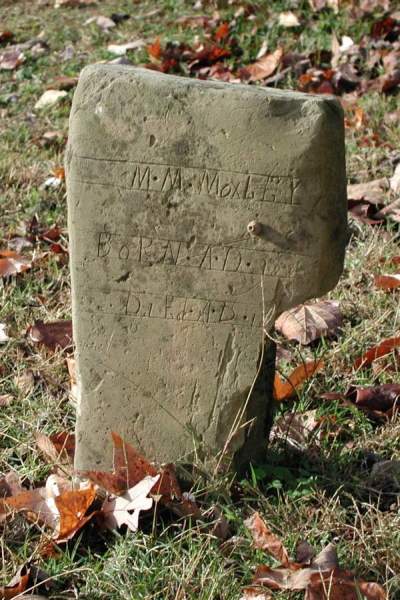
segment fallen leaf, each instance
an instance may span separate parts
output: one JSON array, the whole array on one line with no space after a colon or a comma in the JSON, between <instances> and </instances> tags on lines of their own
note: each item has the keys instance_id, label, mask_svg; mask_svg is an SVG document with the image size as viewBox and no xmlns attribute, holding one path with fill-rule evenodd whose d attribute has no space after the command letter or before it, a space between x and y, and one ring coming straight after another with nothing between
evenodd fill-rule
<instances>
[{"instance_id":1,"label":"fallen leaf","mask_svg":"<svg viewBox=\"0 0 400 600\"><path fill-rule=\"evenodd\" d=\"M30 573L29 568L23 566L6 586L0 586L0 596L2 600L10 600L17 597L21 597L20 595L28 588ZM29 598L33 598L30 595Z\"/></svg>"},{"instance_id":2,"label":"fallen leaf","mask_svg":"<svg viewBox=\"0 0 400 600\"><path fill-rule=\"evenodd\" d=\"M116 24L114 20L105 16L101 15L91 17L85 21L84 25L88 25L92 23L94 23L101 29L105 32L107 32L112 28L116 26Z\"/></svg>"},{"instance_id":3,"label":"fallen leaf","mask_svg":"<svg viewBox=\"0 0 400 600\"><path fill-rule=\"evenodd\" d=\"M0 395L0 407L6 407L11 405L14 400L14 397L10 394L4 394Z\"/></svg>"},{"instance_id":4,"label":"fallen leaf","mask_svg":"<svg viewBox=\"0 0 400 600\"><path fill-rule=\"evenodd\" d=\"M258 512L255 512L251 517L244 521L244 525L248 528L252 536L255 548L263 550L272 556L283 565L289 565L289 557L287 551L278 537L274 534L273 534L260 516Z\"/></svg>"},{"instance_id":5,"label":"fallen leaf","mask_svg":"<svg viewBox=\"0 0 400 600\"><path fill-rule=\"evenodd\" d=\"M146 43L143 39L139 39L133 42L129 42L124 44L111 44L106 48L109 52L116 55L121 56L126 55L127 51L139 49L145 47Z\"/></svg>"},{"instance_id":6,"label":"fallen leaf","mask_svg":"<svg viewBox=\"0 0 400 600\"><path fill-rule=\"evenodd\" d=\"M375 204L382 203L386 192L388 189L388 181L385 177L380 179L374 180L368 182L356 184L351 184L347 186L347 195L350 200L366 200Z\"/></svg>"},{"instance_id":7,"label":"fallen leaf","mask_svg":"<svg viewBox=\"0 0 400 600\"><path fill-rule=\"evenodd\" d=\"M40 450L48 462L56 466L61 466L61 471L66 472L72 475L73 471L73 462L75 447L75 435L66 432L62 432L48 436L40 432L36 432L35 437L37 445Z\"/></svg>"},{"instance_id":8,"label":"fallen leaf","mask_svg":"<svg viewBox=\"0 0 400 600\"><path fill-rule=\"evenodd\" d=\"M295 395L297 390L301 384L310 378L313 374L322 369L324 365L323 360L313 360L311 361L307 361L296 367L290 375L284 380L280 377L278 373L275 373L274 384L274 397L276 401L282 401L290 398Z\"/></svg>"},{"instance_id":9,"label":"fallen leaf","mask_svg":"<svg viewBox=\"0 0 400 600\"><path fill-rule=\"evenodd\" d=\"M323 336L335 334L342 323L342 317L338 302L332 301L322 301L311 304L302 304L281 314L275 323L275 329L283 334L288 340L297 340L301 345L306 345Z\"/></svg>"},{"instance_id":10,"label":"fallen leaf","mask_svg":"<svg viewBox=\"0 0 400 600\"><path fill-rule=\"evenodd\" d=\"M41 109L48 106L51 106L57 103L68 95L66 91L62 90L54 90L50 89L45 91L36 103L34 107L36 109Z\"/></svg>"},{"instance_id":11,"label":"fallen leaf","mask_svg":"<svg viewBox=\"0 0 400 600\"><path fill-rule=\"evenodd\" d=\"M271 430L270 435L270 440L279 439L285 442L288 446L297 451L306 451L310 446L310 441L316 437L316 431L320 422L316 417L316 410L310 410L303 413L286 413L275 421Z\"/></svg>"},{"instance_id":12,"label":"fallen leaf","mask_svg":"<svg viewBox=\"0 0 400 600\"><path fill-rule=\"evenodd\" d=\"M0 44L2 44L5 42L7 43L13 39L14 35L11 31L7 30L1 30L0 33Z\"/></svg>"},{"instance_id":13,"label":"fallen leaf","mask_svg":"<svg viewBox=\"0 0 400 600\"><path fill-rule=\"evenodd\" d=\"M87 515L87 512L95 500L96 494L95 487L91 484L84 489L67 491L54 497L54 502L58 512L59 516L55 530L54 538L59 543L67 541L73 537L94 515L94 513Z\"/></svg>"},{"instance_id":14,"label":"fallen leaf","mask_svg":"<svg viewBox=\"0 0 400 600\"><path fill-rule=\"evenodd\" d=\"M25 57L22 51L17 48L16 49L8 50L0 54L0 70L14 70L24 62Z\"/></svg>"},{"instance_id":15,"label":"fallen leaf","mask_svg":"<svg viewBox=\"0 0 400 600\"><path fill-rule=\"evenodd\" d=\"M246 66L245 70L250 76L250 81L258 81L268 77L274 73L278 67L281 61L283 54L283 49L279 47L273 52L265 55L260 58L255 62Z\"/></svg>"},{"instance_id":16,"label":"fallen leaf","mask_svg":"<svg viewBox=\"0 0 400 600\"><path fill-rule=\"evenodd\" d=\"M83 6L89 6L97 3L97 1L95 0L55 0L54 8L58 8L63 7L69 8L73 8Z\"/></svg>"},{"instance_id":17,"label":"fallen leaf","mask_svg":"<svg viewBox=\"0 0 400 600\"><path fill-rule=\"evenodd\" d=\"M263 589L258 586L250 586L242 589L243 596L239 600L268 600L272 599L271 593Z\"/></svg>"},{"instance_id":18,"label":"fallen leaf","mask_svg":"<svg viewBox=\"0 0 400 600\"><path fill-rule=\"evenodd\" d=\"M385 591L379 584L372 582L366 582L362 580L357 580L350 571L337 568L325 573L315 573L311 574L304 600L361 600L386 600L387 598Z\"/></svg>"},{"instance_id":19,"label":"fallen leaf","mask_svg":"<svg viewBox=\"0 0 400 600\"><path fill-rule=\"evenodd\" d=\"M168 501L174 498L180 499L182 495L174 470L173 465L168 465L158 472L155 466L139 453L129 444L124 441L118 434L112 431L112 436L114 448L114 472L90 471L85 471L84 475L108 491L118 495L133 487L147 476L155 477L159 473L160 479L152 493L161 495Z\"/></svg>"},{"instance_id":20,"label":"fallen leaf","mask_svg":"<svg viewBox=\"0 0 400 600\"><path fill-rule=\"evenodd\" d=\"M372 347L354 361L354 365L353 365L355 369L363 368L369 366L374 360L392 352L396 348L400 347L400 337L392 337L394 338L389 338L382 341L376 346Z\"/></svg>"},{"instance_id":21,"label":"fallen leaf","mask_svg":"<svg viewBox=\"0 0 400 600\"><path fill-rule=\"evenodd\" d=\"M224 22L219 25L214 34L214 39L219 42L220 42L224 40L229 36L230 28L228 22Z\"/></svg>"},{"instance_id":22,"label":"fallen leaf","mask_svg":"<svg viewBox=\"0 0 400 600\"><path fill-rule=\"evenodd\" d=\"M286 28L298 27L300 24L300 22L297 16L291 11L287 11L279 14L279 25L280 25Z\"/></svg>"},{"instance_id":23,"label":"fallen leaf","mask_svg":"<svg viewBox=\"0 0 400 600\"><path fill-rule=\"evenodd\" d=\"M0 478L0 498L8 497L15 495L25 490L21 485L20 480L18 475L15 471L11 471L7 473L7 474Z\"/></svg>"},{"instance_id":24,"label":"fallen leaf","mask_svg":"<svg viewBox=\"0 0 400 600\"><path fill-rule=\"evenodd\" d=\"M35 384L35 378L33 372L28 369L14 377L14 383L20 393L25 396L28 396L33 389Z\"/></svg>"},{"instance_id":25,"label":"fallen leaf","mask_svg":"<svg viewBox=\"0 0 400 600\"><path fill-rule=\"evenodd\" d=\"M8 342L10 339L8 335L7 334L7 328L6 324L2 323L0 323L0 344L2 344Z\"/></svg>"},{"instance_id":26,"label":"fallen leaf","mask_svg":"<svg viewBox=\"0 0 400 600\"><path fill-rule=\"evenodd\" d=\"M63 76L59 76L52 80L52 81L48 88L50 90L57 90L68 91L72 89L77 85L78 81L78 77ZM59 132L54 132L57 133L59 136Z\"/></svg>"},{"instance_id":27,"label":"fallen leaf","mask_svg":"<svg viewBox=\"0 0 400 600\"><path fill-rule=\"evenodd\" d=\"M396 194L400 194L400 162L399 162L396 167L393 175L390 179L390 187L392 191Z\"/></svg>"},{"instance_id":28,"label":"fallen leaf","mask_svg":"<svg viewBox=\"0 0 400 600\"><path fill-rule=\"evenodd\" d=\"M162 49L160 39L161 38L157 37L154 43L147 45L147 51L150 57L158 60L161 58L162 54Z\"/></svg>"},{"instance_id":29,"label":"fallen leaf","mask_svg":"<svg viewBox=\"0 0 400 600\"><path fill-rule=\"evenodd\" d=\"M6 277L20 273L26 271L30 269L32 265L31 261L27 258L11 250L0 250L0 277Z\"/></svg>"},{"instance_id":30,"label":"fallen leaf","mask_svg":"<svg viewBox=\"0 0 400 600\"><path fill-rule=\"evenodd\" d=\"M64 349L71 348L73 344L72 325L72 321L70 320L46 323L40 320L39 320L34 323L34 325L29 327L28 332L29 337L32 342L39 343L51 349Z\"/></svg>"},{"instance_id":31,"label":"fallen leaf","mask_svg":"<svg viewBox=\"0 0 400 600\"><path fill-rule=\"evenodd\" d=\"M389 204L385 206L375 213L375 219L383 219L389 217L396 222L400 222L400 197L398 199Z\"/></svg>"},{"instance_id":32,"label":"fallen leaf","mask_svg":"<svg viewBox=\"0 0 400 600\"><path fill-rule=\"evenodd\" d=\"M389 274L385 275L374 275L374 282L376 287L385 290L392 290L397 289L400 285L400 274Z\"/></svg>"},{"instance_id":33,"label":"fallen leaf","mask_svg":"<svg viewBox=\"0 0 400 600\"><path fill-rule=\"evenodd\" d=\"M69 398L71 402L74 406L77 406L79 401L79 386L77 380L76 367L76 363L75 359L71 357L67 357L66 361L69 375L70 379L70 391Z\"/></svg>"},{"instance_id":34,"label":"fallen leaf","mask_svg":"<svg viewBox=\"0 0 400 600\"><path fill-rule=\"evenodd\" d=\"M131 488L122 496L112 496L106 499L101 509L104 526L108 529L116 529L126 524L131 531L136 532L138 528L138 524L140 512L151 509L153 503L153 499L147 496L156 485L161 475L157 475L153 477L147 476Z\"/></svg>"}]
</instances>

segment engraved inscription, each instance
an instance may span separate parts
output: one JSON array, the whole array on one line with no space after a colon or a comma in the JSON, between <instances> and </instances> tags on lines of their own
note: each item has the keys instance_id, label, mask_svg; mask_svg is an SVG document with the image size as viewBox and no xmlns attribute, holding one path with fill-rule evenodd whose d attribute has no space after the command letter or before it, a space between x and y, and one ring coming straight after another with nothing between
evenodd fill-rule
<instances>
[{"instance_id":1,"label":"engraved inscription","mask_svg":"<svg viewBox=\"0 0 400 600\"><path fill-rule=\"evenodd\" d=\"M179 297L171 295L159 295L143 292L118 290L104 291L100 289L90 289L88 295L82 296L82 300L86 311L95 314L100 313L137 318L159 319L194 322L202 324L220 324L233 325L252 328L261 325L260 307L239 302L191 297Z\"/></svg>"},{"instance_id":2,"label":"engraved inscription","mask_svg":"<svg viewBox=\"0 0 400 600\"><path fill-rule=\"evenodd\" d=\"M297 178L286 175L247 173L242 173L208 168L188 167L149 163L132 162L121 160L99 159L75 156L77 179L82 182L116 186L120 188L145 192L157 192L161 193L175 191L181 192L187 195L196 195L217 200L244 201L253 201L282 204L297 205L296 191L300 183Z\"/></svg>"},{"instance_id":3,"label":"engraved inscription","mask_svg":"<svg viewBox=\"0 0 400 600\"><path fill-rule=\"evenodd\" d=\"M108 258L112 260L126 261L130 260L145 266L150 266L157 264L211 271L257 274L275 277L290 278L300 274L304 271L304 257L286 253L270 252L231 246L207 244L196 244L191 246L185 241L136 236L127 239L107 231L103 231L97 234L96 247L96 254L98 258Z\"/></svg>"}]
</instances>

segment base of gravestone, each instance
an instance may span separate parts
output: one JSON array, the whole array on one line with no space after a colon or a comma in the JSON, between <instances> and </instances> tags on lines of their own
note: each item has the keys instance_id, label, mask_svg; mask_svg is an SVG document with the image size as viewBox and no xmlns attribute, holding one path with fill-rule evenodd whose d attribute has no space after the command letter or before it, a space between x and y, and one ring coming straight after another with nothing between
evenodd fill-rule
<instances>
[{"instance_id":1,"label":"base of gravestone","mask_svg":"<svg viewBox=\"0 0 400 600\"><path fill-rule=\"evenodd\" d=\"M235 472L239 475L243 473L253 464L265 462L269 435L272 428L275 404L273 396L273 387L275 371L276 345L272 340L266 338L261 358L261 363L257 377L251 393L248 400L244 421L249 423L246 432L246 438L244 443L235 453L233 457L232 466Z\"/></svg>"}]
</instances>

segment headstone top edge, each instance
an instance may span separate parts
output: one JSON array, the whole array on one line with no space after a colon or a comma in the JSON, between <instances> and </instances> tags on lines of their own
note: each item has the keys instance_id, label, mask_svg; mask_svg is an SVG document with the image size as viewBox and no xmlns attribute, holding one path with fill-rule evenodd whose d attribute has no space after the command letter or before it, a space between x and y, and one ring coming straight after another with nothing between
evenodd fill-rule
<instances>
[{"instance_id":1,"label":"headstone top edge","mask_svg":"<svg viewBox=\"0 0 400 600\"><path fill-rule=\"evenodd\" d=\"M158 80L165 83L169 81L175 85L181 85L186 87L220 90L229 90L229 91L257 93L267 98L288 99L311 102L320 105L329 105L333 108L342 110L340 101L333 95L326 94L322 95L269 87L264 86L225 82L213 79L203 80L183 76L168 74L146 68L127 65L121 65L103 64L95 63L84 67L81 72L79 77L80 81L95 74L104 75L109 75L113 74L122 76L127 75L131 75L136 76L142 80L153 81Z\"/></svg>"}]
</instances>

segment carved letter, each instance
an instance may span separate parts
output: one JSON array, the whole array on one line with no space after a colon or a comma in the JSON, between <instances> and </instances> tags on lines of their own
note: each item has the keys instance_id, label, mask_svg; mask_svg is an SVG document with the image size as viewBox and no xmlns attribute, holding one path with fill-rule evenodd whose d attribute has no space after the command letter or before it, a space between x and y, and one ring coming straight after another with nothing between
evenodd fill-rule
<instances>
[{"instance_id":1,"label":"carved letter","mask_svg":"<svg viewBox=\"0 0 400 600\"><path fill-rule=\"evenodd\" d=\"M111 245L110 241L111 241L112 234L104 231L99 234L98 248L97 253L98 257L105 257L109 254L111 249Z\"/></svg>"}]
</instances>

